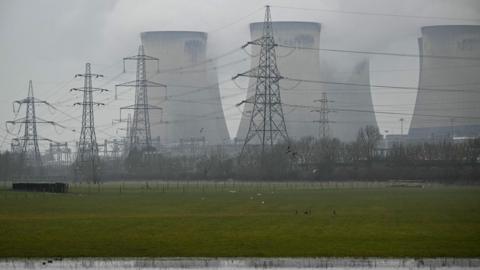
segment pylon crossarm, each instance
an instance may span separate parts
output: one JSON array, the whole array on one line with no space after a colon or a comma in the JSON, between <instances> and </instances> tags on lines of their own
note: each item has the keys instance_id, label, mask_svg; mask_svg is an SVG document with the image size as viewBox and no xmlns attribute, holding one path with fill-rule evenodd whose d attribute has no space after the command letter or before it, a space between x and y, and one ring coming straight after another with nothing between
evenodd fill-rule
<instances>
[{"instance_id":1,"label":"pylon crossarm","mask_svg":"<svg viewBox=\"0 0 480 270\"><path fill-rule=\"evenodd\" d=\"M267 42L269 41L265 38L263 37L253 41L246 44L249 44L259 46L266 46L266 50L268 51L279 45L273 42Z\"/></svg>"},{"instance_id":2,"label":"pylon crossarm","mask_svg":"<svg viewBox=\"0 0 480 270\"><path fill-rule=\"evenodd\" d=\"M88 88L84 87L80 87L76 88L71 88L70 91L84 91L101 92L107 92L110 90L103 88L98 88L92 87Z\"/></svg>"},{"instance_id":3,"label":"pylon crossarm","mask_svg":"<svg viewBox=\"0 0 480 270\"><path fill-rule=\"evenodd\" d=\"M115 87L135 87L139 85L141 86L150 87L162 87L166 88L167 86L167 85L151 81L145 80L133 80L135 81L131 81L115 85Z\"/></svg>"},{"instance_id":4,"label":"pylon crossarm","mask_svg":"<svg viewBox=\"0 0 480 270\"><path fill-rule=\"evenodd\" d=\"M21 136L23 137L18 137L13 139L13 140L18 141L25 141L32 140L32 136ZM37 136L37 141L46 141L53 142L53 140L43 137L39 136Z\"/></svg>"},{"instance_id":5,"label":"pylon crossarm","mask_svg":"<svg viewBox=\"0 0 480 270\"><path fill-rule=\"evenodd\" d=\"M241 49L243 49L250 45L254 45L261 46L265 45L266 41L269 38L267 37L262 36L262 37L256 39L252 41L247 42L247 43L242 46L241 45ZM271 47L275 47L279 45L273 42L271 43Z\"/></svg>"},{"instance_id":6,"label":"pylon crossarm","mask_svg":"<svg viewBox=\"0 0 480 270\"><path fill-rule=\"evenodd\" d=\"M136 56L132 56L123 58L124 62L126 60L154 60L158 61L160 59L151 56L145 55L134 55Z\"/></svg>"},{"instance_id":7,"label":"pylon crossarm","mask_svg":"<svg viewBox=\"0 0 480 270\"><path fill-rule=\"evenodd\" d=\"M84 106L84 105L88 106L89 105L104 106L105 104L106 103L94 102L78 102L73 104L75 105L73 106L77 106L81 105Z\"/></svg>"},{"instance_id":8,"label":"pylon crossarm","mask_svg":"<svg viewBox=\"0 0 480 270\"><path fill-rule=\"evenodd\" d=\"M257 74L259 69L259 67L255 67L245 72L241 73L238 74L233 77L232 76L232 80L235 80L240 77L253 77L255 76L251 74Z\"/></svg>"},{"instance_id":9,"label":"pylon crossarm","mask_svg":"<svg viewBox=\"0 0 480 270\"><path fill-rule=\"evenodd\" d=\"M28 123L43 124L48 124L55 125L57 124L53 121L45 121L41 120L31 121L25 120L27 121L19 121L17 120L10 123L15 124L24 124Z\"/></svg>"},{"instance_id":10,"label":"pylon crossarm","mask_svg":"<svg viewBox=\"0 0 480 270\"><path fill-rule=\"evenodd\" d=\"M27 122L26 119L26 117L24 117L22 118L10 121L6 121L6 124L11 124L13 125Z\"/></svg>"},{"instance_id":11,"label":"pylon crossarm","mask_svg":"<svg viewBox=\"0 0 480 270\"><path fill-rule=\"evenodd\" d=\"M239 106L245 103L252 103L252 105L255 101L255 96L251 96L251 97L246 98L248 99L243 100L240 102L234 105L238 107Z\"/></svg>"},{"instance_id":12,"label":"pylon crossarm","mask_svg":"<svg viewBox=\"0 0 480 270\"><path fill-rule=\"evenodd\" d=\"M105 77L101 74L97 74L90 73L86 74L77 74L76 73L75 78L80 77L94 77L96 78Z\"/></svg>"},{"instance_id":13,"label":"pylon crossarm","mask_svg":"<svg viewBox=\"0 0 480 270\"><path fill-rule=\"evenodd\" d=\"M163 110L163 108L154 105L144 104L146 105L140 104L126 106L125 107L121 107L120 110L124 110L131 109L133 110L138 109L152 109Z\"/></svg>"},{"instance_id":14,"label":"pylon crossarm","mask_svg":"<svg viewBox=\"0 0 480 270\"><path fill-rule=\"evenodd\" d=\"M262 79L270 79L272 83L275 83L279 81L285 77L278 75L271 76L267 76L257 75L258 73L259 67L256 67L246 72L238 74L233 77L232 76L232 80L236 80L239 77L246 77Z\"/></svg>"},{"instance_id":15,"label":"pylon crossarm","mask_svg":"<svg viewBox=\"0 0 480 270\"><path fill-rule=\"evenodd\" d=\"M126 60L136 60L137 62L137 66L139 63L143 63L143 65L145 65L145 61L152 60L157 62L157 73L161 72L160 71L160 66L159 59L151 56L145 55L143 45L140 45L138 50L138 54L137 55L124 58L123 59L123 71L125 74L126 70L125 64Z\"/></svg>"},{"instance_id":16,"label":"pylon crossarm","mask_svg":"<svg viewBox=\"0 0 480 270\"><path fill-rule=\"evenodd\" d=\"M55 107L46 101L41 100L34 98L29 97L21 100L17 100L13 102L13 111L14 113L18 112L21 108L22 104L34 103L39 104L44 104L53 108L55 108ZM15 108L15 104L18 104L18 108Z\"/></svg>"},{"instance_id":17,"label":"pylon crossarm","mask_svg":"<svg viewBox=\"0 0 480 270\"><path fill-rule=\"evenodd\" d=\"M251 42L248 42L240 47L242 48L240 49L245 49L245 48L253 43L253 41L249 41Z\"/></svg>"}]
</instances>

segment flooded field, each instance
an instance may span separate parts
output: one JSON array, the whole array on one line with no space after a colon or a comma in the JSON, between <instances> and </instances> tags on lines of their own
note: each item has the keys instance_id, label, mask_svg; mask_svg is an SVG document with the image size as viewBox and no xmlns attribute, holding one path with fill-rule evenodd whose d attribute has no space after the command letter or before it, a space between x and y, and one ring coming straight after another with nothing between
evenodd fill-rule
<instances>
[{"instance_id":1,"label":"flooded field","mask_svg":"<svg viewBox=\"0 0 480 270\"><path fill-rule=\"evenodd\" d=\"M222 259L200 258L183 259L177 258L162 258L152 259L138 258L112 259L84 258L82 259L37 259L33 260L25 259L0 260L0 269L111 269L224 269L241 270L262 268L267 269L364 269L394 269L398 270L407 269L480 269L480 259L439 258L421 259L407 259L357 258L271 258L267 259L263 258L228 258Z\"/></svg>"}]
</instances>

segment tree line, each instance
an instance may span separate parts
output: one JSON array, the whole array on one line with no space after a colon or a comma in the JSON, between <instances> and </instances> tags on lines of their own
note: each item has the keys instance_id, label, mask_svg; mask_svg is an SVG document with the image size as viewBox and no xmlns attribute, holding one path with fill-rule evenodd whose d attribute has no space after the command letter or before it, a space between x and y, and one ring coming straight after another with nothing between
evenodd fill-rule
<instances>
[{"instance_id":1,"label":"tree line","mask_svg":"<svg viewBox=\"0 0 480 270\"><path fill-rule=\"evenodd\" d=\"M395 143L387 149L381 149L380 144L382 137L377 127L367 126L359 130L355 142L343 142L335 138L326 138L318 139L311 137L306 137L296 141L286 142L277 144L270 150L262 153L259 147L247 147L242 154L237 153L232 155L220 149L213 150L203 156L175 156L159 155L148 158L141 158L141 153L132 153L126 160L128 178L147 179L198 179L223 180L227 179L244 180L270 180L274 181L289 180L333 181L338 180L344 181L353 180L378 181L407 179L412 180L455 182L471 182L479 179L480 138L459 142L448 140L437 142L407 143Z\"/></svg>"},{"instance_id":2,"label":"tree line","mask_svg":"<svg viewBox=\"0 0 480 270\"><path fill-rule=\"evenodd\" d=\"M101 161L101 177L104 181L113 180L145 180L149 179L182 180L224 180L231 179L248 181L252 180L279 181L285 180L332 181L345 181L352 180L359 181L411 180L457 182L471 182L478 181L480 174L478 167L480 155L480 138L459 142L448 140L437 142L405 143L395 143L387 150L380 147L382 137L377 127L367 126L359 130L355 142L343 142L335 138L321 138L306 137L296 141L284 142L275 145L263 153L259 147L253 146L247 147L243 153L231 153L220 147L200 155L188 155L157 153L149 155L141 151L131 151L127 157L120 161ZM0 177L4 180L10 180L16 177L34 176L37 171L22 163L22 157L8 152L0 153ZM55 171L57 175L64 174L67 179L72 178L73 165L60 169L43 171Z\"/></svg>"}]
</instances>

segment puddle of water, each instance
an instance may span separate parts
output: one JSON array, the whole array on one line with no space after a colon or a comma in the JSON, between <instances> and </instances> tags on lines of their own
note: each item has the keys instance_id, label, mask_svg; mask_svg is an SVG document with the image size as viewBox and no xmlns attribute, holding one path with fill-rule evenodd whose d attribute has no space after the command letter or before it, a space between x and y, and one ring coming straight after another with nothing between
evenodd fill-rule
<instances>
[{"instance_id":1,"label":"puddle of water","mask_svg":"<svg viewBox=\"0 0 480 270\"><path fill-rule=\"evenodd\" d=\"M227 258L221 259L201 258L95 258L83 258L79 259L6 259L0 260L0 269L87 269L91 270L114 269L170 269L174 270L179 269L203 270L208 269L231 270L248 270L261 268L268 269L288 270L327 269L339 270L356 269L386 269L384 270L441 269L455 270L464 269L480 269L480 258L470 259L445 258L423 259L393 259L371 258L360 259L354 258L239 258L231 259Z\"/></svg>"}]
</instances>

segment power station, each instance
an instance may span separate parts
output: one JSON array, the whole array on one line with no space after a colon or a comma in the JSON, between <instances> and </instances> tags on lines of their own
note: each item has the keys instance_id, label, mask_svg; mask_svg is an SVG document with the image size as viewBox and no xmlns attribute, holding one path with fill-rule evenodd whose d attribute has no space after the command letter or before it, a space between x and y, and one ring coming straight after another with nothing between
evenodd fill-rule
<instances>
[{"instance_id":1,"label":"power station","mask_svg":"<svg viewBox=\"0 0 480 270\"><path fill-rule=\"evenodd\" d=\"M244 101L238 100L244 106L235 140L244 144L262 145L262 152L280 142L288 142L287 153L291 153L290 143L306 137L321 138L335 138L348 143L356 140L359 130L367 126L378 127L372 99L371 87L390 88L386 86L372 85L370 77L370 58L364 54L381 54L414 57L418 55L332 49L323 49L320 45L321 24L317 22L299 21L271 21L270 10L267 6L265 22L249 23L251 52L250 70L233 77L250 77ZM116 160L129 155L120 155L122 147L124 154L135 149L152 156L175 152L181 155L191 152L195 158L213 149L234 149L228 153L240 152L240 144L232 144L227 128L214 58L207 58L208 36L206 32L186 31L152 31L140 33L141 44L137 55L123 59L137 61L137 79L116 86L135 87L135 104L120 109L133 109L133 120L129 119L127 127L127 140L106 138L103 144L97 144L93 109L94 105L106 105L93 101L93 92L107 89L92 87L92 79L102 76L90 73L90 64L86 64L85 73L76 75L84 78L84 87L71 89L83 93L83 102L77 102L83 109L79 141L76 156L68 147L68 143L51 141L47 156L50 163L67 165L74 161L78 177L98 183L100 158ZM405 115L397 112L401 131L401 142L453 140L457 138L475 138L480 136L479 76L480 72L480 25L440 25L422 27L419 40L419 75L418 92L408 137L403 135ZM25 124L24 136L14 139L12 149L21 154L34 167L42 167L36 127L37 123L57 124L51 121L45 121L35 115L35 103L47 103L33 98L33 87L30 81L28 98L16 102L27 106L25 118L7 122L7 124Z\"/></svg>"}]
</instances>

